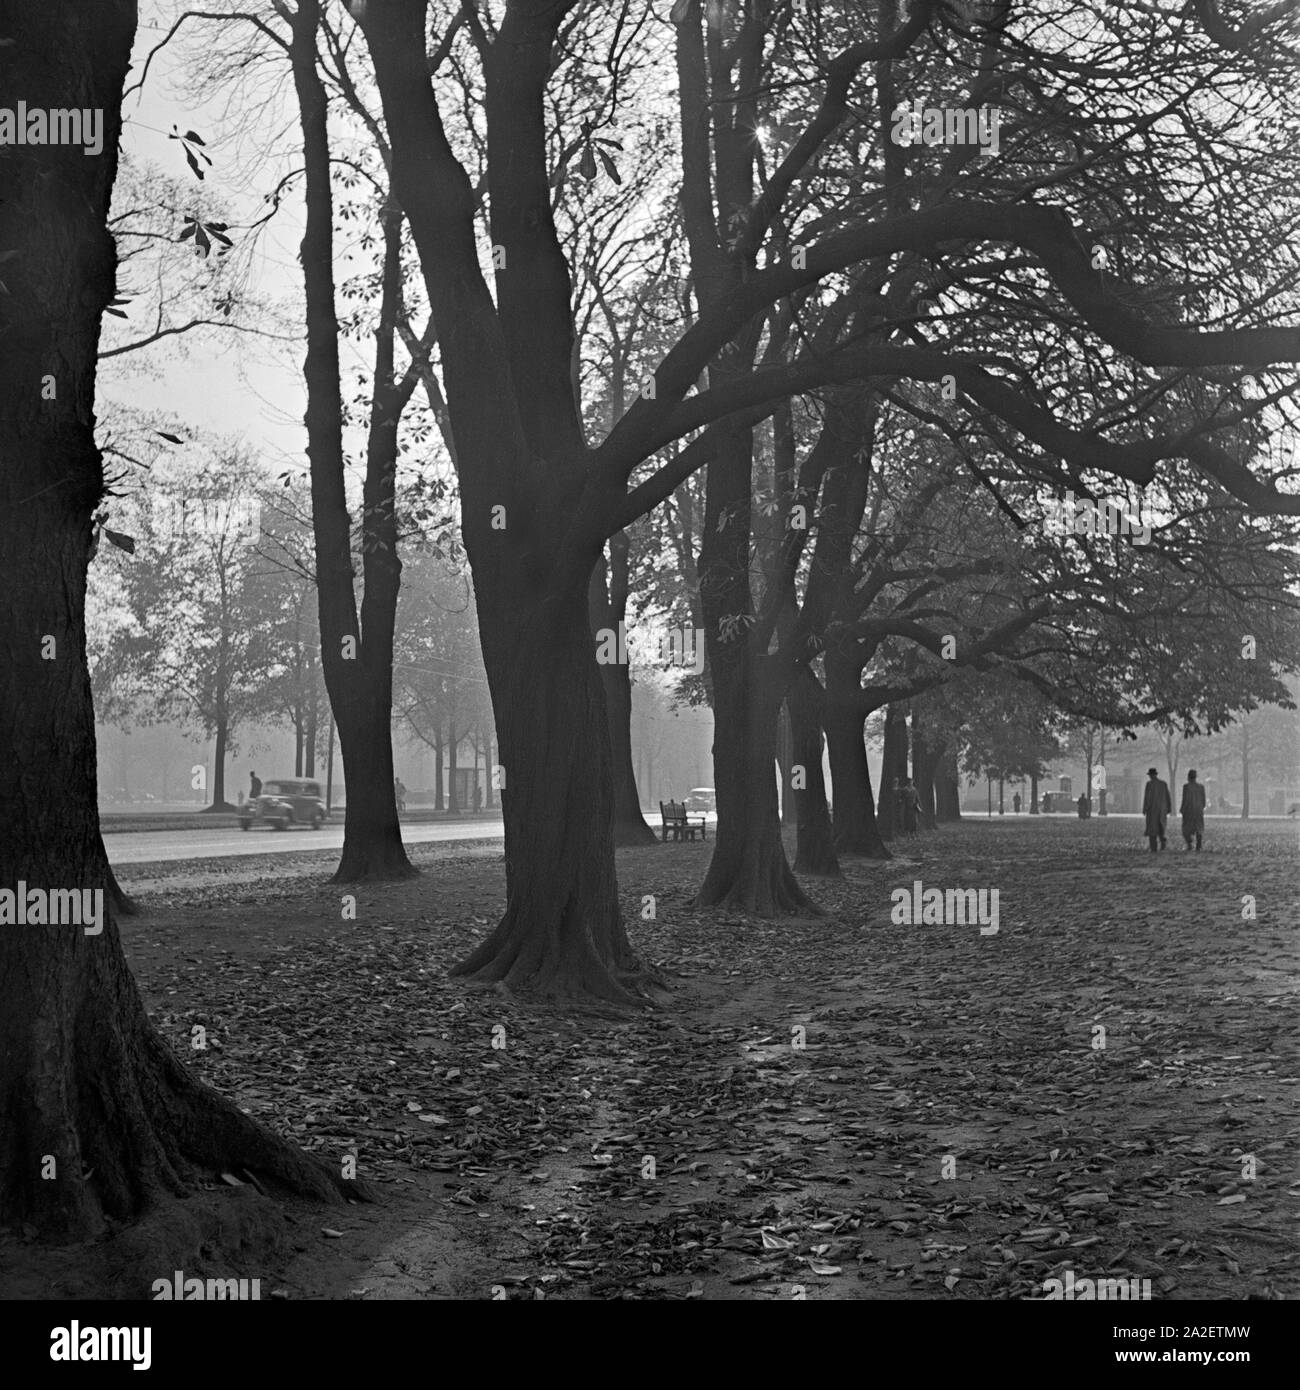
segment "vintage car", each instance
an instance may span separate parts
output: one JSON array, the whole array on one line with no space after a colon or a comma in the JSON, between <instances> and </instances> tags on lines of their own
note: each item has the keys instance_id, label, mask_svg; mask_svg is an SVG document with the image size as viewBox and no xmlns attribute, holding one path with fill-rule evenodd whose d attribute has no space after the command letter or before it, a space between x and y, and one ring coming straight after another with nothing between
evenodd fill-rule
<instances>
[{"instance_id":1,"label":"vintage car","mask_svg":"<svg viewBox=\"0 0 1300 1390\"><path fill-rule=\"evenodd\" d=\"M690 790L685 799L685 806L688 812L712 813L716 811L716 800L714 787L698 787Z\"/></svg>"},{"instance_id":2,"label":"vintage car","mask_svg":"<svg viewBox=\"0 0 1300 1390\"><path fill-rule=\"evenodd\" d=\"M290 825L306 825L315 831L328 818L328 812L322 798L320 784L314 781L295 779L277 779L263 783L260 795L240 805L239 817L241 830L247 831L255 824L263 824L278 830L287 830Z\"/></svg>"}]
</instances>

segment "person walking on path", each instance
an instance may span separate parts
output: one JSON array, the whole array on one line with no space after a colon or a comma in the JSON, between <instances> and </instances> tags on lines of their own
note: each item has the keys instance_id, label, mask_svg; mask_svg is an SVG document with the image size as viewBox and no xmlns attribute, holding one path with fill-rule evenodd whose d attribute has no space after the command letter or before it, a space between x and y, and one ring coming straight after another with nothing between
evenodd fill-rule
<instances>
[{"instance_id":1,"label":"person walking on path","mask_svg":"<svg viewBox=\"0 0 1300 1390\"><path fill-rule=\"evenodd\" d=\"M1196 770L1190 770L1182 792L1180 811L1182 833L1187 851L1191 851L1193 838L1195 839L1195 850L1201 851L1204 831L1204 816L1206 804L1206 790L1197 780Z\"/></svg>"},{"instance_id":2,"label":"person walking on path","mask_svg":"<svg viewBox=\"0 0 1300 1390\"><path fill-rule=\"evenodd\" d=\"M900 791L902 829L905 834L914 835L918 832L919 808L919 793L909 777L904 783Z\"/></svg>"},{"instance_id":3,"label":"person walking on path","mask_svg":"<svg viewBox=\"0 0 1300 1390\"><path fill-rule=\"evenodd\" d=\"M1168 816L1172 810L1172 801L1168 786L1158 775L1157 769L1151 767L1148 771L1148 781L1145 788L1142 808L1145 819L1145 831L1151 852L1156 853L1158 849L1167 849L1166 829Z\"/></svg>"},{"instance_id":4,"label":"person walking on path","mask_svg":"<svg viewBox=\"0 0 1300 1390\"><path fill-rule=\"evenodd\" d=\"M1020 814L1022 802L1020 794L1018 792L1013 795L1013 810L1014 814Z\"/></svg>"},{"instance_id":5,"label":"person walking on path","mask_svg":"<svg viewBox=\"0 0 1300 1390\"><path fill-rule=\"evenodd\" d=\"M254 769L250 774L250 789L249 800L254 800L260 796L262 792L262 783Z\"/></svg>"},{"instance_id":6,"label":"person walking on path","mask_svg":"<svg viewBox=\"0 0 1300 1390\"><path fill-rule=\"evenodd\" d=\"M399 814L405 812L405 798L406 788L399 778L394 778L394 789L396 808Z\"/></svg>"}]
</instances>

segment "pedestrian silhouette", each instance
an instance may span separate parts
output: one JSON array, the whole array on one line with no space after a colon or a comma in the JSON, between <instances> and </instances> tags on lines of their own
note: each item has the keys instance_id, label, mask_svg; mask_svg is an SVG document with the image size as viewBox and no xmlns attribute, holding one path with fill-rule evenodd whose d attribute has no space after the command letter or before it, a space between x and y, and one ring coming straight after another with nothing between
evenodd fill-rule
<instances>
[{"instance_id":1,"label":"pedestrian silhouette","mask_svg":"<svg viewBox=\"0 0 1300 1390\"><path fill-rule=\"evenodd\" d=\"M1183 789L1180 806L1181 828L1187 852L1192 849L1193 837L1195 841L1195 850L1200 851L1202 847L1206 801L1205 789L1197 780L1197 772L1191 769Z\"/></svg>"},{"instance_id":2,"label":"pedestrian silhouette","mask_svg":"<svg viewBox=\"0 0 1300 1390\"><path fill-rule=\"evenodd\" d=\"M1145 819L1145 831L1151 852L1156 853L1158 849L1167 849L1166 829L1168 816L1172 810L1172 801L1168 786L1158 775L1157 769L1151 767L1148 771L1148 781L1145 788L1142 808Z\"/></svg>"}]
</instances>

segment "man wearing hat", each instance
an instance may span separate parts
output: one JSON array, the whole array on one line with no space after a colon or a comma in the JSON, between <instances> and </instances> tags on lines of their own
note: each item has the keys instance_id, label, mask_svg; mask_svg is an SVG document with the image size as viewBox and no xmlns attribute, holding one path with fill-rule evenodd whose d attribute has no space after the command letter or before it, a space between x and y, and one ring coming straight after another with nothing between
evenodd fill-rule
<instances>
[{"instance_id":1,"label":"man wearing hat","mask_svg":"<svg viewBox=\"0 0 1300 1390\"><path fill-rule=\"evenodd\" d=\"M1204 830L1204 817L1206 802L1206 793L1204 788L1197 780L1196 770L1190 770L1183 789L1180 807L1181 827L1186 849L1190 852L1194 836L1196 851L1201 850Z\"/></svg>"},{"instance_id":2,"label":"man wearing hat","mask_svg":"<svg viewBox=\"0 0 1300 1390\"><path fill-rule=\"evenodd\" d=\"M1167 848L1166 830L1167 818L1172 810L1172 801L1168 785L1160 779L1156 767L1148 770L1148 781L1145 787L1142 810L1145 818L1145 830L1151 852Z\"/></svg>"}]
</instances>

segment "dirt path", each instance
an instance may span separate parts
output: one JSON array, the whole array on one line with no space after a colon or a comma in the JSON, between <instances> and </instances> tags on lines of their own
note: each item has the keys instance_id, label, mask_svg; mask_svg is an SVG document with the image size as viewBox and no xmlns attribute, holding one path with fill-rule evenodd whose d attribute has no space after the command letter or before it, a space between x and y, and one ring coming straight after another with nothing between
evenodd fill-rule
<instances>
[{"instance_id":1,"label":"dirt path","mask_svg":"<svg viewBox=\"0 0 1300 1390\"><path fill-rule=\"evenodd\" d=\"M352 1152L385 1201L328 1214L296 1207L289 1261L261 1274L264 1289L292 1298L1030 1298L1052 1277L1149 1278L1154 1298L1297 1297L1297 1051L1295 927L1300 918L1295 826L1212 822L1209 850L1149 857L1132 822L1088 822L973 822L913 841L893 863L852 865L843 884L814 886L832 918L781 925L688 911L709 847L688 844L620 853L625 909L638 950L664 966L675 986L667 1009L625 1024L559 1019L489 991L465 990L445 974L502 907L500 849L420 847L421 881L358 891L355 920L344 920L341 891L323 886L320 863L167 866L165 880L125 876L149 912L123 926L128 952L158 1026L208 1080L283 1132L337 1161ZM891 922L891 889L927 886L998 889L999 930ZM656 920L641 921L642 895L655 895ZM194 1027L206 1029L206 1051L191 1048Z\"/></svg>"}]
</instances>

